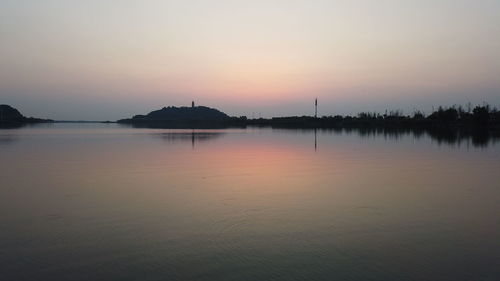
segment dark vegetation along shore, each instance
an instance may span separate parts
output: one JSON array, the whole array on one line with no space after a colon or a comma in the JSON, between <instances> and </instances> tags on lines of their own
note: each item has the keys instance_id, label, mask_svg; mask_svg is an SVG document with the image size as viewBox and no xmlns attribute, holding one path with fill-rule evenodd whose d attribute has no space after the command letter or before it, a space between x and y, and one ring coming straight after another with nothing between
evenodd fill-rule
<instances>
[{"instance_id":1,"label":"dark vegetation along shore","mask_svg":"<svg viewBox=\"0 0 500 281\"><path fill-rule=\"evenodd\" d=\"M486 104L473 107L469 105L466 110L462 106L440 107L427 116L418 110L411 115L406 115L399 111L391 111L383 114L377 113L363 112L355 116L347 116L333 115L320 117L300 116L249 119L245 116L237 117L232 117L216 109L204 106L197 106L193 103L191 107L175 107L171 106L156 110L144 115L136 115L132 118L118 120L117 123L130 125L135 127L170 128L220 128L253 126L260 127L312 129L358 129L366 131L375 131L383 129L387 131L403 131L407 130L424 131L430 134L440 134L444 132L457 132L461 135L469 135L486 132L496 134L500 131L500 111ZM8 105L0 105L0 125L4 127L35 123L58 122L51 120L24 116L16 109Z\"/></svg>"},{"instance_id":2,"label":"dark vegetation along shore","mask_svg":"<svg viewBox=\"0 0 500 281\"><path fill-rule=\"evenodd\" d=\"M203 106L196 106L190 107L165 107L145 115L137 115L129 119L118 120L117 123L131 124L137 126L180 127L184 126L188 127L197 125L217 127L244 126L256 126L286 128L411 128L420 129L424 128L441 129L477 129L500 130L500 111L488 105L470 107L466 110L460 107L439 108L427 116L418 110L411 115L405 115L400 111L391 111L384 114L363 112L355 116L347 116L333 115L320 117L300 116L248 119L244 116L238 117L231 117L219 110Z\"/></svg>"},{"instance_id":3,"label":"dark vegetation along shore","mask_svg":"<svg viewBox=\"0 0 500 281\"><path fill-rule=\"evenodd\" d=\"M448 108L440 107L428 116L418 110L411 115L405 115L400 111L393 111L382 114L376 113L361 113L356 116L325 116L321 117L301 116L248 119L244 116L238 117L231 117L216 109L202 106L182 107L165 107L145 115L137 115L132 118L119 120L116 122L136 127L163 128L223 128L238 127L243 128L248 126L257 127L267 127L285 129L298 129L313 130L317 129L349 132L354 131L363 136L368 136L378 134L383 134L390 137L397 137L403 134L412 134L418 136L427 135L441 143L455 144L464 141L471 141L473 145L485 145L492 141L500 141L500 113L497 109L485 104L466 108L453 106Z\"/></svg>"},{"instance_id":4,"label":"dark vegetation along shore","mask_svg":"<svg viewBox=\"0 0 500 281\"><path fill-rule=\"evenodd\" d=\"M0 106L0 127L14 127L21 126L25 124L41 123L45 123L54 122L53 120L47 119L43 119L31 117L26 117L23 115L16 109L8 105L2 104Z\"/></svg>"},{"instance_id":5,"label":"dark vegetation along shore","mask_svg":"<svg viewBox=\"0 0 500 281\"><path fill-rule=\"evenodd\" d=\"M487 130L500 130L500 112L496 108L492 108L488 105L483 105L469 110L465 110L461 107L453 107L445 108L441 107L427 116L419 110L412 115L405 115L400 111L393 111L385 114L360 112L357 116L325 116L318 118L306 116L298 117L280 117L268 119L264 119L250 120L248 123L259 126L267 126L287 128L370 128L407 129L430 129L434 130L445 129L453 129L472 130L476 129Z\"/></svg>"}]
</instances>

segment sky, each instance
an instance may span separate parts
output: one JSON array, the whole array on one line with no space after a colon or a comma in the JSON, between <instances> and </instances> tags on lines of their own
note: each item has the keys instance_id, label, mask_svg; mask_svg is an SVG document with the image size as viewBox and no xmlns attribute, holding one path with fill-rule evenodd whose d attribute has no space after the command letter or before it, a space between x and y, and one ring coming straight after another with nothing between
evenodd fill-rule
<instances>
[{"instance_id":1,"label":"sky","mask_svg":"<svg viewBox=\"0 0 500 281\"><path fill-rule=\"evenodd\" d=\"M362 111L404 110L407 114L417 109L429 112L433 106L487 102L500 107L500 0L320 0L296 1L180 0L176 1L38 0L1 0L0 5L0 104L10 104L26 115L61 120L114 120L148 112L166 106L189 106L194 99L196 104L214 107L234 116L264 117L314 114L314 99L318 98L318 115L355 114Z\"/></svg>"}]
</instances>

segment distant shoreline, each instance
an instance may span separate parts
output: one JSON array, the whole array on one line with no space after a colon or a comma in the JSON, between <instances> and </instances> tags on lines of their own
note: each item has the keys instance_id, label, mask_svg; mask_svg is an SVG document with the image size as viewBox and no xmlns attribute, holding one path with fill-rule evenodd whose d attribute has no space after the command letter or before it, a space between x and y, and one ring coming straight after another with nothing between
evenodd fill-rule
<instances>
[{"instance_id":1,"label":"distant shoreline","mask_svg":"<svg viewBox=\"0 0 500 281\"><path fill-rule=\"evenodd\" d=\"M116 121L96 121L78 120L54 120L53 123L102 123L106 124L117 123Z\"/></svg>"},{"instance_id":2,"label":"distant shoreline","mask_svg":"<svg viewBox=\"0 0 500 281\"><path fill-rule=\"evenodd\" d=\"M215 109L204 107L170 107L157 110L145 115L137 115L131 118L118 120L118 124L127 124L137 127L171 128L238 127L254 126L259 127L292 128L373 128L448 130L452 129L471 130L500 130L500 111L486 104L482 106L470 107L466 110L461 107L451 107L445 108L441 107L427 116L418 110L411 115L405 115L399 111L391 111L384 114L364 112L360 113L356 116L343 116L339 115L318 117L306 116L297 116L249 119L245 116L231 117Z\"/></svg>"},{"instance_id":3,"label":"distant shoreline","mask_svg":"<svg viewBox=\"0 0 500 281\"><path fill-rule=\"evenodd\" d=\"M500 111L486 104L473 107L469 106L466 111L463 107L450 107L446 108L440 107L428 116L418 110L411 115L405 115L399 111L391 111L384 114L365 112L360 113L356 116L340 116L342 115L316 117L308 116L297 116L249 119L245 116L232 117L219 110L203 106L194 106L194 101L191 107L164 107L144 115L136 115L131 118L114 121L58 120L43 119L23 116L17 109L7 105L0 105L0 125L7 128L16 125L39 123L76 123L123 124L142 128L146 127L153 128L229 128L234 127L239 128L251 126L260 127L310 129L319 128L332 129L341 128L382 129L403 130L407 129L416 130L425 130L500 131Z\"/></svg>"}]
</instances>

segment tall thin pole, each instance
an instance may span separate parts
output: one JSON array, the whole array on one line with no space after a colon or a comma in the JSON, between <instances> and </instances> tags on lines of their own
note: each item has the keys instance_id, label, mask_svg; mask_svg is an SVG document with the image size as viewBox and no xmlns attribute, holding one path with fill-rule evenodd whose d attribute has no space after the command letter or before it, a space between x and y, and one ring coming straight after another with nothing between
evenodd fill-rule
<instances>
[{"instance_id":1,"label":"tall thin pole","mask_svg":"<svg viewBox=\"0 0 500 281\"><path fill-rule=\"evenodd\" d=\"M315 100L315 118L317 118L317 104L318 106L317 97Z\"/></svg>"}]
</instances>

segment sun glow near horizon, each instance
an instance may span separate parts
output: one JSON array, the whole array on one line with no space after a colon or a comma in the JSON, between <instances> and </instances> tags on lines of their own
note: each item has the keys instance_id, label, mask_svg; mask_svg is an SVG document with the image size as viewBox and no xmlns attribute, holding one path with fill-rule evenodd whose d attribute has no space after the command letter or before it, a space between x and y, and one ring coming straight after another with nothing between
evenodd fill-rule
<instances>
[{"instance_id":1,"label":"sun glow near horizon","mask_svg":"<svg viewBox=\"0 0 500 281\"><path fill-rule=\"evenodd\" d=\"M338 109L357 110L356 105L372 104L375 111L384 99L386 107L408 104L424 106L432 103L446 101L451 103L488 101L495 104L499 102L500 82L500 40L491 35L500 33L500 1L373 1L147 1L139 3L134 1L97 1L75 2L55 1L3 1L0 5L0 29L3 43L0 47L0 92L5 102L24 105L33 114L51 111L53 118L71 118L59 109L69 107L68 111L84 119L101 113L78 110L82 104L95 105L106 119L125 117L125 112L140 110L135 105L146 107L181 104L193 99L231 107L235 113L247 114L245 105L256 107L264 102L286 106L285 114L297 114L309 107L296 105L319 96L330 113ZM30 100L48 104L50 109L38 109ZM119 100L122 105L113 107Z\"/></svg>"}]
</instances>

